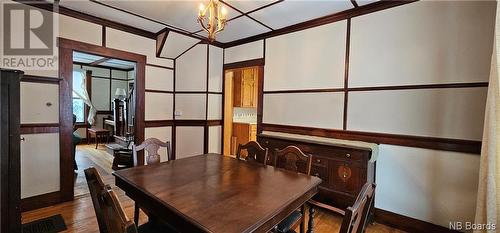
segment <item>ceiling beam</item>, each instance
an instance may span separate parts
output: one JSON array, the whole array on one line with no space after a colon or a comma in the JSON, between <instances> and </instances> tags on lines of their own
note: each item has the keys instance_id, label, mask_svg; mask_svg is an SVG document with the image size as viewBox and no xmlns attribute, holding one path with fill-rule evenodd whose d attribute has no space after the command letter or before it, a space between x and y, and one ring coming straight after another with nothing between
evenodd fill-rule
<instances>
[{"instance_id":1,"label":"ceiling beam","mask_svg":"<svg viewBox=\"0 0 500 233\"><path fill-rule=\"evenodd\" d=\"M96 65L100 65L100 64L105 62L111 60L112 58L105 57L105 58L100 59L90 63L90 65L94 66Z\"/></svg>"},{"instance_id":2,"label":"ceiling beam","mask_svg":"<svg viewBox=\"0 0 500 233\"><path fill-rule=\"evenodd\" d=\"M403 1L393 0L388 0L386 1L379 1L365 5L353 8L340 12L292 25L283 28L268 32L253 36L230 42L223 44L224 48L232 47L260 40L277 36L307 29L335 22L344 20L362 15L364 15L375 12L411 3L418 1L419 0L407 0Z\"/></svg>"},{"instance_id":3,"label":"ceiling beam","mask_svg":"<svg viewBox=\"0 0 500 233\"><path fill-rule=\"evenodd\" d=\"M246 16L252 20L265 27L272 31L274 30L274 29L265 24L258 20L252 17L246 13L242 11L231 5L223 0L219 0L219 1L228 6L234 10L240 13L241 15L230 20L233 20L242 16Z\"/></svg>"},{"instance_id":4,"label":"ceiling beam","mask_svg":"<svg viewBox=\"0 0 500 233\"><path fill-rule=\"evenodd\" d=\"M156 42L156 55L157 57L161 57L161 53L164 47L169 31L164 31L164 32L157 35Z\"/></svg>"},{"instance_id":5,"label":"ceiling beam","mask_svg":"<svg viewBox=\"0 0 500 233\"><path fill-rule=\"evenodd\" d=\"M352 5L356 8L359 7L359 6L355 0L351 0Z\"/></svg>"}]
</instances>

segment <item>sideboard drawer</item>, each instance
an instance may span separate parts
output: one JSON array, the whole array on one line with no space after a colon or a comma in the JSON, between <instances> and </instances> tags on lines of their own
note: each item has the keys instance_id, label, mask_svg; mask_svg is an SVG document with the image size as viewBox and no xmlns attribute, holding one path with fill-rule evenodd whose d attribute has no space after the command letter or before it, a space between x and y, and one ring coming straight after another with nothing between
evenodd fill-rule
<instances>
[{"instance_id":1,"label":"sideboard drawer","mask_svg":"<svg viewBox=\"0 0 500 233\"><path fill-rule=\"evenodd\" d=\"M354 163L346 162L344 161L330 160L329 165L329 183L333 186L335 190L339 191L353 194L357 194L361 189L364 184L366 179L364 175L365 171Z\"/></svg>"}]
</instances>

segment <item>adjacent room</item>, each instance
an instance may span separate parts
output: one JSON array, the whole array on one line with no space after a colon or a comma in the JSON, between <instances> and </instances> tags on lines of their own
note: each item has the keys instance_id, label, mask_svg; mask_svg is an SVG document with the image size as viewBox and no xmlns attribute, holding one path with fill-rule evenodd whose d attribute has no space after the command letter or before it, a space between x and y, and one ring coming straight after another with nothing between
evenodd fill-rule
<instances>
[{"instance_id":1,"label":"adjacent room","mask_svg":"<svg viewBox=\"0 0 500 233\"><path fill-rule=\"evenodd\" d=\"M500 157L500 105L499 58L500 19L497 1L301 0L190 0L140 1L75 0L37 1L3 0L0 4L0 120L0 233L54 233L61 232L116 233L200 232L223 233L257 232L294 233L497 232L500 222Z\"/></svg>"}]
</instances>

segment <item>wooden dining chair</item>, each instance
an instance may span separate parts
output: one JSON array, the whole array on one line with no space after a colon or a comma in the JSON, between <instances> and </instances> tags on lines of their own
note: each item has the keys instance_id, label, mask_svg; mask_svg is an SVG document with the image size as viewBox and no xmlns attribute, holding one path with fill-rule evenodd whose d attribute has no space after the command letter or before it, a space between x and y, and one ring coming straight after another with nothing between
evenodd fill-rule
<instances>
[{"instance_id":1,"label":"wooden dining chair","mask_svg":"<svg viewBox=\"0 0 500 233\"><path fill-rule=\"evenodd\" d=\"M148 152L148 154L145 160L148 165L160 163L160 159L159 150L162 147L166 147L167 151L167 158L169 161L173 159L171 149L170 142L163 142L156 138L149 138L145 140L141 144L137 146L133 144L132 147L134 163L134 167L138 165L138 152L142 150L144 150ZM144 152L142 156L146 156Z\"/></svg>"},{"instance_id":2,"label":"wooden dining chair","mask_svg":"<svg viewBox=\"0 0 500 233\"><path fill-rule=\"evenodd\" d=\"M132 146L133 158L134 166L138 166L138 159L139 151L143 150L147 151L147 156L145 160L148 165L157 164L161 163L160 162L159 148L164 147L167 149L167 158L169 161L173 159L171 149L170 142L163 142L156 138L149 138L137 146L133 144ZM139 222L139 206L135 203L134 216L134 221L137 225ZM142 156L146 156L144 152Z\"/></svg>"},{"instance_id":3,"label":"wooden dining chair","mask_svg":"<svg viewBox=\"0 0 500 233\"><path fill-rule=\"evenodd\" d=\"M332 206L312 200L309 201L310 204L338 213L344 216L339 233L361 233L365 232L367 223L368 223L368 218L370 211L373 206L374 197L376 185L373 183L369 182L364 185L359 193L355 202L352 207L349 207L344 211Z\"/></svg>"},{"instance_id":4,"label":"wooden dining chair","mask_svg":"<svg viewBox=\"0 0 500 233\"><path fill-rule=\"evenodd\" d=\"M304 153L296 146L289 146L281 150L275 149L275 159L274 163L277 168L283 168L287 170L293 171L310 175L311 171L312 161L312 156ZM285 233L294 232L293 228L294 230L300 223L300 233L305 233L305 206L303 205L300 209L295 211L276 226L276 231L280 233Z\"/></svg>"},{"instance_id":5,"label":"wooden dining chair","mask_svg":"<svg viewBox=\"0 0 500 233\"><path fill-rule=\"evenodd\" d=\"M238 150L236 156L237 159L242 159L241 157L243 150L246 150L247 154L245 158L243 158L247 161L249 161L259 163L265 165L267 164L268 154L268 150L267 148L263 148L258 142L254 141L251 141L243 145L241 144L238 145Z\"/></svg>"},{"instance_id":6,"label":"wooden dining chair","mask_svg":"<svg viewBox=\"0 0 500 233\"><path fill-rule=\"evenodd\" d=\"M98 223L100 233L150 233L171 232L175 232L172 228L165 224L161 224L151 221L142 225L137 228L136 224L127 217L115 193L110 186L104 184L100 175L94 167L90 167L84 171L88 184Z\"/></svg>"}]
</instances>

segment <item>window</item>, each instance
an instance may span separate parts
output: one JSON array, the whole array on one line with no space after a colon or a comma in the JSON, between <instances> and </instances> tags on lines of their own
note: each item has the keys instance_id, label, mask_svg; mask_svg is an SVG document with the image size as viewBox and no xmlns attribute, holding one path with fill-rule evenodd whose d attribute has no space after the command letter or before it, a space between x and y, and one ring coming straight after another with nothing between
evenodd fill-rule
<instances>
[{"instance_id":1,"label":"window","mask_svg":"<svg viewBox=\"0 0 500 233\"><path fill-rule=\"evenodd\" d=\"M73 92L73 97L72 101L73 107L73 114L76 115L76 123L85 123L85 106L86 106L83 99L81 99L78 95ZM79 93L83 93L83 89L81 89L85 87L85 74L83 70L74 70L73 73L73 90Z\"/></svg>"}]
</instances>

